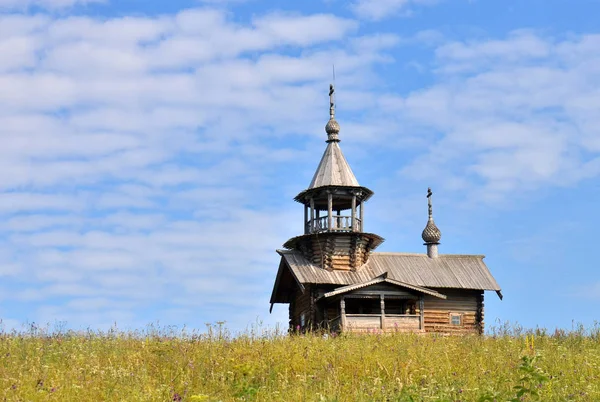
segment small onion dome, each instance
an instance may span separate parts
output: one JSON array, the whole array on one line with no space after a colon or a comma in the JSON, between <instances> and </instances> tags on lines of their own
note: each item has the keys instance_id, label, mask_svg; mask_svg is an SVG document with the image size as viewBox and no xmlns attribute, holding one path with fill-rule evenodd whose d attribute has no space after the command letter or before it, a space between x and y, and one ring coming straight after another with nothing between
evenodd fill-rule
<instances>
[{"instance_id":1,"label":"small onion dome","mask_svg":"<svg viewBox=\"0 0 600 402\"><path fill-rule=\"evenodd\" d=\"M340 131L340 126L338 122L333 118L331 118L328 122L325 127L325 130L328 135L328 140L331 141L338 140L339 142L339 138L338 135Z\"/></svg>"},{"instance_id":2,"label":"small onion dome","mask_svg":"<svg viewBox=\"0 0 600 402\"><path fill-rule=\"evenodd\" d=\"M429 219L425 228L422 233L422 238L426 244L436 244L440 242L441 236L441 232L434 222L433 219Z\"/></svg>"}]
</instances>

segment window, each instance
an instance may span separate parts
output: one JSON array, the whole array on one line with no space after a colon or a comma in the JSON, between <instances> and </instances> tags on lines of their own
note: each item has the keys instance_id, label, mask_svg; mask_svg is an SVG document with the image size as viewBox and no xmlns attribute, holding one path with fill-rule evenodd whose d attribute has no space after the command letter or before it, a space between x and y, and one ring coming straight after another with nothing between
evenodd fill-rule
<instances>
[{"instance_id":1,"label":"window","mask_svg":"<svg viewBox=\"0 0 600 402\"><path fill-rule=\"evenodd\" d=\"M416 315L416 300L398 299L389 298L385 300L385 313L391 315L402 315L407 314Z\"/></svg>"},{"instance_id":2,"label":"window","mask_svg":"<svg viewBox=\"0 0 600 402\"><path fill-rule=\"evenodd\" d=\"M302 313L300 319L300 324L303 329L305 325L305 315L306 314Z\"/></svg>"},{"instance_id":3,"label":"window","mask_svg":"<svg viewBox=\"0 0 600 402\"><path fill-rule=\"evenodd\" d=\"M450 324L453 325L460 326L461 324L461 315L459 314L451 313L450 316Z\"/></svg>"},{"instance_id":4,"label":"window","mask_svg":"<svg viewBox=\"0 0 600 402\"><path fill-rule=\"evenodd\" d=\"M394 315L405 314L407 309L405 300L395 299L386 299L385 302L385 313L390 315Z\"/></svg>"},{"instance_id":5,"label":"window","mask_svg":"<svg viewBox=\"0 0 600 402\"><path fill-rule=\"evenodd\" d=\"M379 298L345 298L345 310L346 314L381 314L381 306Z\"/></svg>"}]
</instances>

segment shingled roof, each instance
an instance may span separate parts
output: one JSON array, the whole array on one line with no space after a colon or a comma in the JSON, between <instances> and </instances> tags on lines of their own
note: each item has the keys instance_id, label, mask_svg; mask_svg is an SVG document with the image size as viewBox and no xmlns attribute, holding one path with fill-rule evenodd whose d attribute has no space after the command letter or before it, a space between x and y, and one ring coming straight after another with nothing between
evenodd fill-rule
<instances>
[{"instance_id":1,"label":"shingled roof","mask_svg":"<svg viewBox=\"0 0 600 402\"><path fill-rule=\"evenodd\" d=\"M309 186L310 189L327 186L340 186L359 187L359 184L343 154L338 141L333 141L328 144L317 169Z\"/></svg>"},{"instance_id":2,"label":"shingled roof","mask_svg":"<svg viewBox=\"0 0 600 402\"><path fill-rule=\"evenodd\" d=\"M304 257L298 250L277 250L282 259L271 299L271 303L287 302L285 296L280 294L279 285L284 275L289 277L283 270L288 270L300 287L304 288L304 284L327 284L343 286L367 282L385 273L390 279L425 288L451 288L458 289L491 290L498 292L499 297L501 289L483 261L484 255L440 255L436 258L430 258L425 254L401 253L379 253L375 252L370 255L368 262L356 271L328 271L313 264Z\"/></svg>"}]
</instances>

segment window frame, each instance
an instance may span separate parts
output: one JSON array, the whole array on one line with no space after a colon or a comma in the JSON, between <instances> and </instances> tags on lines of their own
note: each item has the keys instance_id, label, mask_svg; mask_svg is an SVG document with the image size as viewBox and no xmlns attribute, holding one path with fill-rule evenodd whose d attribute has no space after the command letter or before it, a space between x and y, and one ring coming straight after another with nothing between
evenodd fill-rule
<instances>
[{"instance_id":1,"label":"window frame","mask_svg":"<svg viewBox=\"0 0 600 402\"><path fill-rule=\"evenodd\" d=\"M461 326L462 324L462 314L458 313L449 313L449 324L453 326ZM458 319L458 323L455 323L454 320L456 318Z\"/></svg>"}]
</instances>

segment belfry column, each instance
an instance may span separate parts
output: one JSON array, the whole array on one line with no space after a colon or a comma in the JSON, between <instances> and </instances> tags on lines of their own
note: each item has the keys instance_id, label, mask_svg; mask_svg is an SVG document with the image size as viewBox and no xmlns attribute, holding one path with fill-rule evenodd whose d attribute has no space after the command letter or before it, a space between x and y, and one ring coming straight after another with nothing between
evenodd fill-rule
<instances>
[{"instance_id":1,"label":"belfry column","mask_svg":"<svg viewBox=\"0 0 600 402\"><path fill-rule=\"evenodd\" d=\"M363 232L364 230L364 202L365 201L361 200L360 205L360 231Z\"/></svg>"},{"instance_id":2,"label":"belfry column","mask_svg":"<svg viewBox=\"0 0 600 402\"><path fill-rule=\"evenodd\" d=\"M311 196L310 201L310 224L309 222L310 231L308 232L313 233L314 231L314 217L315 219L314 212L314 200Z\"/></svg>"},{"instance_id":3,"label":"belfry column","mask_svg":"<svg viewBox=\"0 0 600 402\"><path fill-rule=\"evenodd\" d=\"M330 231L332 230L333 212L333 195L330 190L328 193L328 230Z\"/></svg>"},{"instance_id":4,"label":"belfry column","mask_svg":"<svg viewBox=\"0 0 600 402\"><path fill-rule=\"evenodd\" d=\"M351 223L352 231L355 232L357 231L356 224L356 198L357 198L355 194L354 193L352 197L351 210Z\"/></svg>"},{"instance_id":5,"label":"belfry column","mask_svg":"<svg viewBox=\"0 0 600 402\"><path fill-rule=\"evenodd\" d=\"M304 234L308 234L309 232L308 227L308 210L309 208L307 204L305 204L304 207Z\"/></svg>"}]
</instances>

